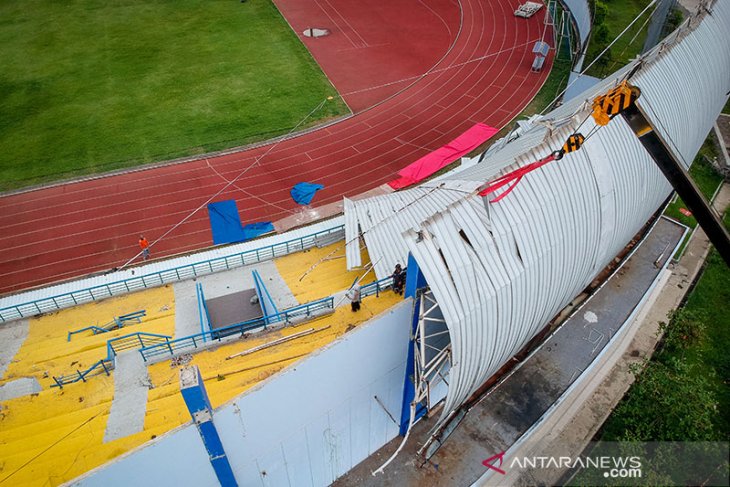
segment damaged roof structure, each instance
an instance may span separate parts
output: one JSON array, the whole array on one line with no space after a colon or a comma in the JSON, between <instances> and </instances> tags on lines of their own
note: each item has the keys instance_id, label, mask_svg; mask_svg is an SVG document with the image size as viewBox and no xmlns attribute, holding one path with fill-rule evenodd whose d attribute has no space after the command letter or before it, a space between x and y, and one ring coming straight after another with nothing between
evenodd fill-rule
<instances>
[{"instance_id":1,"label":"damaged roof structure","mask_svg":"<svg viewBox=\"0 0 730 487\"><path fill-rule=\"evenodd\" d=\"M651 51L567 103L517 129L495 145L479 163L456 174L399 192L356 201L345 200L345 213L348 268L358 267L360 236L367 247L379 279L388 275L397 263L405 263L411 252L439 305L449 331L451 352L448 388L440 423L448 418L599 274L629 242L666 200L672 188L625 119L618 116L605 126L596 125L590 114L593 100L627 79L642 92L636 103L678 159L688 168L727 99L730 84L730 2L714 2L708 10L688 19L679 29ZM489 181L541 159L561 148L566 139L576 132L587 136L582 148L525 175L505 198L494 201L507 187L483 197L477 193Z\"/></svg>"}]
</instances>

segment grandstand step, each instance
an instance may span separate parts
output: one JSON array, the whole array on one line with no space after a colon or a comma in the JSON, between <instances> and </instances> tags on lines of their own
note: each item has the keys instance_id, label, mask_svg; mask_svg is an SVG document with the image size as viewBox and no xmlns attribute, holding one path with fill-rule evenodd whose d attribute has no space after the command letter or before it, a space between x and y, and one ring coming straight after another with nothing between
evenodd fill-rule
<instances>
[{"instance_id":1,"label":"grandstand step","mask_svg":"<svg viewBox=\"0 0 730 487\"><path fill-rule=\"evenodd\" d=\"M340 231L332 232L332 233L316 237L315 240L315 245L319 248L325 247L334 243L340 240L343 240L345 236L344 228Z\"/></svg>"},{"instance_id":2,"label":"grandstand step","mask_svg":"<svg viewBox=\"0 0 730 487\"><path fill-rule=\"evenodd\" d=\"M0 328L0 342L3 346L0 349L0 379L3 378L8 367L27 337L28 336L29 326L27 318L3 324Z\"/></svg>"},{"instance_id":3,"label":"grandstand step","mask_svg":"<svg viewBox=\"0 0 730 487\"><path fill-rule=\"evenodd\" d=\"M143 358L137 350L130 350L117 355L115 361L114 384L114 396L104 437L104 443L139 432L143 430L150 381Z\"/></svg>"},{"instance_id":4,"label":"grandstand step","mask_svg":"<svg viewBox=\"0 0 730 487\"><path fill-rule=\"evenodd\" d=\"M19 397L27 396L28 395L41 392L42 389L37 379L33 377L28 378L22 378L0 385L0 401L5 401Z\"/></svg>"}]
</instances>

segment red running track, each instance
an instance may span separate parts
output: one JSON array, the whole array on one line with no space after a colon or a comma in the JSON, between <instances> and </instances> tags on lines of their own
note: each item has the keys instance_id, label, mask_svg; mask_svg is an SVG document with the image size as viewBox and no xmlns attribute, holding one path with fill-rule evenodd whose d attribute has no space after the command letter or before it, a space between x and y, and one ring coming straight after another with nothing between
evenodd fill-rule
<instances>
[{"instance_id":1,"label":"red running track","mask_svg":"<svg viewBox=\"0 0 730 487\"><path fill-rule=\"evenodd\" d=\"M236 181L214 200L236 199L244 222L281 219L297 210L288 190L299 181L319 182L326 187L316 195L315 203L322 206L363 192L393 179L398 170L451 140L478 121L500 128L512 119L539 90L548 73L531 73L531 46L542 34L542 15L527 20L512 16L519 0L439 0L428 4L416 2L431 11L435 22L443 22L452 42L437 51L446 53L404 89L400 82L391 98L340 122L287 140L277 145L255 148L228 155L45 188L0 198L0 276L0 292L9 292L120 266L137 253L137 236L142 233L152 242L174 227L174 231L152 246L152 257L161 257L208 247L212 242L206 209L179 223L236 177ZM379 56L361 56L368 61L369 76L362 85L390 77L390 59L384 58L377 71L373 67ZM338 0L336 14L333 0L316 0L316 4L325 9L343 25L348 15L342 5L364 3L360 0ZM327 74L340 55L318 53L318 60ZM405 28L414 16L394 19L387 29ZM360 99L346 92L345 99L363 107L379 97ZM284 12L297 0L280 0ZM356 64L346 67L356 72L361 67ZM301 21L292 13L292 26ZM367 10L355 9L358 15L367 15ZM350 29L358 29L351 18ZM381 73L381 78L371 74L374 70ZM390 32L398 40L398 32Z\"/></svg>"},{"instance_id":2,"label":"red running track","mask_svg":"<svg viewBox=\"0 0 730 487\"><path fill-rule=\"evenodd\" d=\"M391 0L383 2L324 0L276 0L276 4L295 32L300 35L309 27L324 28L330 30L330 35L316 39L299 35L302 40L354 113L359 113L407 87L436 64L448 51L457 35L460 22L460 11L457 3L452 0L429 1L430 6L421 0Z\"/></svg>"}]
</instances>

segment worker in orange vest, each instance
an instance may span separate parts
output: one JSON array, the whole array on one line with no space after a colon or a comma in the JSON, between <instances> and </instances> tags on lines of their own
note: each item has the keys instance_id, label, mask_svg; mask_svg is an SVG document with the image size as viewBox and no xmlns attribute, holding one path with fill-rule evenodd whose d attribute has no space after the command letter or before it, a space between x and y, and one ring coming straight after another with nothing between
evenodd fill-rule
<instances>
[{"instance_id":1,"label":"worker in orange vest","mask_svg":"<svg viewBox=\"0 0 730 487\"><path fill-rule=\"evenodd\" d=\"M145 237L144 236L140 236L139 241L139 245L142 251L142 256L143 260L147 260L148 259L150 255L149 248L149 243Z\"/></svg>"}]
</instances>

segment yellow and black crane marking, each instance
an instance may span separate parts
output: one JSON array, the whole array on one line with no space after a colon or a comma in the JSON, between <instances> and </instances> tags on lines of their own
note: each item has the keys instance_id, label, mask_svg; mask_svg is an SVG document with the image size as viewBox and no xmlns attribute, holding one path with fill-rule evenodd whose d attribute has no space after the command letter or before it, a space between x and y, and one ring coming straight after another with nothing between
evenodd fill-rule
<instances>
[{"instance_id":1,"label":"yellow and black crane marking","mask_svg":"<svg viewBox=\"0 0 730 487\"><path fill-rule=\"evenodd\" d=\"M639 88L630 84L624 80L621 84L604 95L595 98L593 105L593 117L596 123L601 126L607 125L612 118L631 107L639 97L641 93Z\"/></svg>"}]
</instances>

